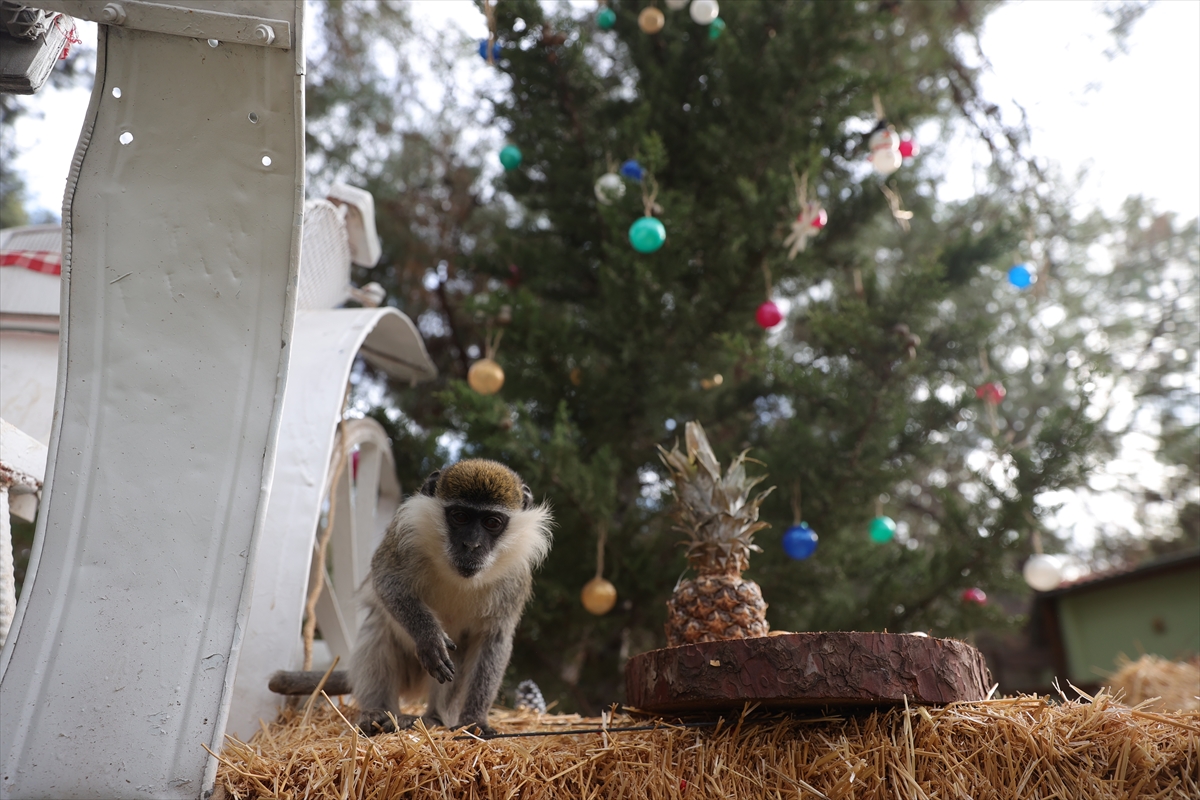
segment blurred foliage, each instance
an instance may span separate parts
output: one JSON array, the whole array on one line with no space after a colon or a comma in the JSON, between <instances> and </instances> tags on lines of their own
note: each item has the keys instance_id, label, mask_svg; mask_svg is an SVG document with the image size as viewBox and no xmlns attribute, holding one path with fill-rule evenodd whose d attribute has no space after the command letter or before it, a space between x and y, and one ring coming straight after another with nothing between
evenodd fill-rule
<instances>
[{"instance_id":1,"label":"blurred foliage","mask_svg":"<svg viewBox=\"0 0 1200 800\"><path fill-rule=\"evenodd\" d=\"M1173 478L1162 506L1186 511L1162 527L1166 541L1192 519L1182 502L1196 497L1196 415L1179 412L1195 397L1195 230L1132 200L1121 222L1072 216L1070 188L1029 151L1027 130L1009 125L978 89L978 28L992 4L744 2L722 6L726 32L713 41L682 12L668 12L665 30L649 37L636 28L641 2L611 2L618 24L605 33L577 9L524 0L495 6L502 57L493 67L474 54L479 41L416 31L400 6L322 5L327 77L314 78L310 147L317 181L335 173L374 192L386 255L356 278L385 284L392 302L416 320L442 376L428 385L392 388L389 402L377 402L379 376L364 375L357 402L389 427L405 487L451 458L483 455L508 462L556 509L556 542L518 636L509 678L533 677L563 708L593 711L621 696L623 662L633 653L661 645L666 598L686 566L666 513L671 494L654 447L670 444L687 420L700 419L723 459L748 446L776 484L748 576L761 583L775 629L925 630L943 636L1019 624L1005 609L1028 592L1018 574L1037 537L1049 552L1061 549L1059 509L1066 492L1082 489L1143 425L1122 412L1123 393L1163 431L1158 452ZM920 156L885 181L914 219L906 233L865 160L876 95L900 131L969 129L993 154L988 190L962 203L939 203L937 157ZM405 53L448 81L440 106L431 110L391 78L354 99L373 66L353 59L378 47ZM793 173L807 172L809 192L829 209L829 223L793 261L782 243L798 210ZM479 396L463 380L489 332L501 327L505 386L497 396ZM581 608L578 591L594 574L599 531L606 530L605 576L619 588L618 607L600 619ZM653 176L610 205L599 205L591 188L598 177L632 156ZM636 254L625 237L654 188L668 243L653 255ZM803 563L785 559L778 539L798 514L820 533L817 555ZM775 299L791 303L786 325L766 334L753 321L768 275ZM878 511L898 520L895 543L870 544L866 524ZM473 98L452 95L453 72L472 66L482 87ZM1039 281L1024 293L1005 281L1009 266L1032 262ZM521 168L502 173L494 155L505 142L521 147ZM975 396L984 381L1001 382L1008 394L994 409ZM961 601L962 589L978 586L1000 601L981 607ZM1153 300L1162 323L1149 340L1144 321ZM375 155L356 165L353 147ZM360 114L333 113L339 101Z\"/></svg>"}]
</instances>

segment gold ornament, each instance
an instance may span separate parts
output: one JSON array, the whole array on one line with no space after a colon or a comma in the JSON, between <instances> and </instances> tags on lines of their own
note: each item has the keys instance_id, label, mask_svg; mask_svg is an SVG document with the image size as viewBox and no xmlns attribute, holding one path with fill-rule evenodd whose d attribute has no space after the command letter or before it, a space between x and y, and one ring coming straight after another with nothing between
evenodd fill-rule
<instances>
[{"instance_id":1,"label":"gold ornament","mask_svg":"<svg viewBox=\"0 0 1200 800\"><path fill-rule=\"evenodd\" d=\"M700 384L702 389L709 390L723 384L723 376L720 374L716 374L711 378L705 378L701 379Z\"/></svg>"},{"instance_id":2,"label":"gold ornament","mask_svg":"<svg viewBox=\"0 0 1200 800\"><path fill-rule=\"evenodd\" d=\"M655 7L652 6L642 9L638 17L638 23L640 28L644 33L651 34L655 34L662 30L665 24L665 17L662 11Z\"/></svg>"},{"instance_id":3,"label":"gold ornament","mask_svg":"<svg viewBox=\"0 0 1200 800\"><path fill-rule=\"evenodd\" d=\"M601 577L595 577L584 586L581 592L581 601L586 610L594 615L604 615L614 607L617 597L617 592L612 583Z\"/></svg>"},{"instance_id":4,"label":"gold ornament","mask_svg":"<svg viewBox=\"0 0 1200 800\"><path fill-rule=\"evenodd\" d=\"M578 367L574 367L569 374L569 379L572 384L577 387L581 385L583 380L582 370Z\"/></svg>"},{"instance_id":5,"label":"gold ornament","mask_svg":"<svg viewBox=\"0 0 1200 800\"><path fill-rule=\"evenodd\" d=\"M498 363L492 359L485 357L472 364L468 371L467 380L472 389L483 395L491 395L499 391L503 385L505 378L504 372Z\"/></svg>"}]
</instances>

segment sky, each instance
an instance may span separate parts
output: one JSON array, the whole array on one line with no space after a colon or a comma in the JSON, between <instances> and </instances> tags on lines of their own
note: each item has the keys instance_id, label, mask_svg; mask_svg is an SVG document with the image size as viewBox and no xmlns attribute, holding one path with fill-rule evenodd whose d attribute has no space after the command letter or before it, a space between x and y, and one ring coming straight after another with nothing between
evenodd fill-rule
<instances>
[{"instance_id":1,"label":"sky","mask_svg":"<svg viewBox=\"0 0 1200 800\"><path fill-rule=\"evenodd\" d=\"M1157 207L1189 218L1200 215L1200 3L1195 0L1158 0L1134 26L1125 54L1105 55L1115 47L1101 4L1082 0L1018 0L1001 7L988 18L981 40L989 65L983 81L984 94L1013 114L1018 103L1027 110L1032 127L1034 152L1058 165L1069 178L1083 168L1088 173L1077 196L1082 205L1115 212L1130 193L1155 199ZM90 90L53 91L47 88L29 100L35 112L21 121L16 132L17 168L25 174L30 191L31 207L58 215L69 166ZM473 36L486 36L485 20L469 0L413 0L414 14L421 25L445 31L453 24ZM983 179L980 168L986 154L959 142L942 154L946 178L941 197L948 200L969 196ZM456 73L455 80L470 80L471 66L479 67L476 53L463 53L467 68ZM95 25L81 25L84 41L94 47ZM422 94L434 102L442 88L430 85ZM940 143L921 142L927 154ZM592 3L575 2L582 8L592 8Z\"/></svg>"}]
</instances>

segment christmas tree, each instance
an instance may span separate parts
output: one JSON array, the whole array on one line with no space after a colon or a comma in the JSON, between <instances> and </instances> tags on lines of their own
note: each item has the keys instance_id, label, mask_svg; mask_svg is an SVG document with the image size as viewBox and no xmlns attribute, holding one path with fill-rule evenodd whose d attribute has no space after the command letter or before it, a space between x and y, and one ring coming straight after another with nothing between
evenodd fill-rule
<instances>
[{"instance_id":1,"label":"christmas tree","mask_svg":"<svg viewBox=\"0 0 1200 800\"><path fill-rule=\"evenodd\" d=\"M486 10L492 33L473 57L500 85L477 109L414 131L391 126L399 101L372 84L371 34L401 46L411 34L399 6L328 4L320 17L330 47L356 62L314 70L309 91L315 107L332 120L360 94L370 100L350 126L313 127L321 170L362 180L376 195L385 259L359 278L383 282L398 305L417 321L443 376L434 385L395 389L373 412L391 431L405 489L453 457L484 456L510 463L555 510L556 541L518 635L507 686L530 676L565 708L592 711L621 698L621 668L628 655L665 644L666 601L687 565L670 517L672 483L657 448L671 450L690 420L702 423L721 464L749 449L748 473L768 475L757 546L745 576L761 585L772 630L920 630L943 636L1014 624L1014 617L979 594L1021 591L1020 565L1036 548L1057 546L1040 496L1082 484L1102 436L1091 400L1095 353L1047 344L1039 313L1073 261L1056 256L1049 243L1076 228L1027 154L1022 131L1005 128L977 87L978 72L964 54L990 5L954 3L725 2L716 21L694 0L691 10L664 8L659 30L647 2L607 2L603 19L565 7L551 13L537 0L504 0ZM937 172L898 140L917 130L935 133L963 125L990 146L995 159L988 192L961 204L936 201ZM504 173L494 147L490 172L451 131L480 112L505 136ZM466 380L471 363L490 354L505 373L500 391L481 395ZM616 605L597 616L580 604L580 590L599 575L617 589ZM373 130L385 153L371 165L354 165L350 150ZM1026 262L1031 284L1008 273Z\"/></svg>"}]
</instances>

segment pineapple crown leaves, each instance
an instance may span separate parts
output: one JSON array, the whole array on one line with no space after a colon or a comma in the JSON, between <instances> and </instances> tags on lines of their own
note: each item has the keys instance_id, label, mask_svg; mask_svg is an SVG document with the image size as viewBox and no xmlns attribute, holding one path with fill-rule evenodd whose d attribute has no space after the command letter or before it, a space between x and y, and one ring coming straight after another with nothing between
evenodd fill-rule
<instances>
[{"instance_id":1,"label":"pineapple crown leaves","mask_svg":"<svg viewBox=\"0 0 1200 800\"><path fill-rule=\"evenodd\" d=\"M685 428L687 453L680 451L677 441L670 452L660 446L660 457L675 483L675 528L689 536L685 542L689 563L699 574L740 572L747 567L750 550L761 552L761 548L753 544L753 533L770 525L758 520L760 504L776 487L770 487L751 498L751 490L765 479L765 475L750 477L746 475L747 450L735 457L724 474L701 425L696 422L688 422Z\"/></svg>"}]
</instances>

